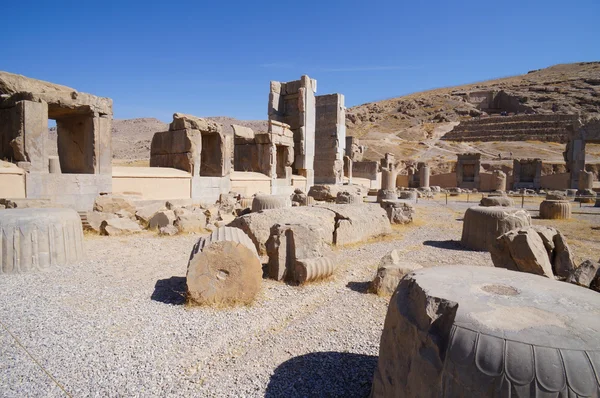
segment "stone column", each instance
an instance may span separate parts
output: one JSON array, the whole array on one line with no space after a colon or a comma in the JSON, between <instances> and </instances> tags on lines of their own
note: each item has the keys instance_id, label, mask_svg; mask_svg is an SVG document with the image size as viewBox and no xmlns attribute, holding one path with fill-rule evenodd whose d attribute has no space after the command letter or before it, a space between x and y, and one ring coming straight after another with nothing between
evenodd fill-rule
<instances>
[{"instance_id":1,"label":"stone column","mask_svg":"<svg viewBox=\"0 0 600 398\"><path fill-rule=\"evenodd\" d=\"M350 157L348 156L344 156L344 167L345 175L348 179L348 184L352 184L352 171L353 163Z\"/></svg>"},{"instance_id":2,"label":"stone column","mask_svg":"<svg viewBox=\"0 0 600 398\"><path fill-rule=\"evenodd\" d=\"M425 166L422 166L419 172L420 187L423 188L428 188L430 185L430 181L429 183L430 177L430 167L427 165L423 165Z\"/></svg>"},{"instance_id":3,"label":"stone column","mask_svg":"<svg viewBox=\"0 0 600 398\"><path fill-rule=\"evenodd\" d=\"M382 168L382 176L381 189L384 190L395 190L396 188L396 171L392 169L384 168Z\"/></svg>"},{"instance_id":4,"label":"stone column","mask_svg":"<svg viewBox=\"0 0 600 398\"><path fill-rule=\"evenodd\" d=\"M505 173L499 170L494 170L492 173L491 191L506 191L507 177Z\"/></svg>"},{"instance_id":5,"label":"stone column","mask_svg":"<svg viewBox=\"0 0 600 398\"><path fill-rule=\"evenodd\" d=\"M579 173L578 189L581 190L589 190L593 189L593 184L594 176L592 172L589 172L584 170L580 170Z\"/></svg>"}]
</instances>

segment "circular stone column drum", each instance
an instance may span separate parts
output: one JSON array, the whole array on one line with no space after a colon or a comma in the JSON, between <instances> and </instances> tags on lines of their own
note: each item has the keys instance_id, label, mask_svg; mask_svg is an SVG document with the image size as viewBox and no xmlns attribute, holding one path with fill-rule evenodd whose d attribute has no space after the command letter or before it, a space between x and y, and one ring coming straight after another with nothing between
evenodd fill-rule
<instances>
[{"instance_id":1,"label":"circular stone column drum","mask_svg":"<svg viewBox=\"0 0 600 398\"><path fill-rule=\"evenodd\" d=\"M382 334L378 363L373 382L371 397L413 396L418 397L598 397L600 393L600 294L585 288L535 275L488 267L462 266L442 266L414 271L400 282L390 302Z\"/></svg>"},{"instance_id":2,"label":"circular stone column drum","mask_svg":"<svg viewBox=\"0 0 600 398\"><path fill-rule=\"evenodd\" d=\"M56 209L46 208L40 209L29 208L25 209L18 209L0 210L0 274L11 274L38 271L65 265L79 261L83 256L83 234L81 220L79 214L71 209Z\"/></svg>"},{"instance_id":3,"label":"circular stone column drum","mask_svg":"<svg viewBox=\"0 0 600 398\"><path fill-rule=\"evenodd\" d=\"M263 210L275 209L288 207L292 207L291 198L286 195L256 195L252 202L252 212L257 212Z\"/></svg>"},{"instance_id":4,"label":"circular stone column drum","mask_svg":"<svg viewBox=\"0 0 600 398\"><path fill-rule=\"evenodd\" d=\"M569 201L565 200L545 200L541 202L539 211L541 219L571 219L571 205Z\"/></svg>"},{"instance_id":5,"label":"circular stone column drum","mask_svg":"<svg viewBox=\"0 0 600 398\"><path fill-rule=\"evenodd\" d=\"M491 244L501 235L513 229L529 226L531 225L531 218L529 214L526 210L498 206L490 207L483 207L479 206L469 208L465 213L463 225L461 241L462 245L470 249L482 251L488 251Z\"/></svg>"},{"instance_id":6,"label":"circular stone column drum","mask_svg":"<svg viewBox=\"0 0 600 398\"><path fill-rule=\"evenodd\" d=\"M499 170L495 170L492 172L491 185L491 191L506 191L506 189L507 177L505 173Z\"/></svg>"}]
</instances>

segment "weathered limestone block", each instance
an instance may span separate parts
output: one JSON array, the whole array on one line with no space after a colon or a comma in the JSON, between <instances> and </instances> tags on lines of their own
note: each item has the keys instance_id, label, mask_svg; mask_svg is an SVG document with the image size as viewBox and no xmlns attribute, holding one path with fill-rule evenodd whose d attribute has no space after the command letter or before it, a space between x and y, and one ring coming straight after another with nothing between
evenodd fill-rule
<instances>
[{"instance_id":1,"label":"weathered limestone block","mask_svg":"<svg viewBox=\"0 0 600 398\"><path fill-rule=\"evenodd\" d=\"M290 279L293 275L295 262L300 258L302 259L320 257L325 253L329 251L321 236L321 230L314 227L300 224L275 224L271 230L271 235L266 244L267 254L269 257L267 268L269 277L276 280Z\"/></svg>"},{"instance_id":2,"label":"weathered limestone block","mask_svg":"<svg viewBox=\"0 0 600 398\"><path fill-rule=\"evenodd\" d=\"M391 224L406 224L412 222L414 217L415 211L413 204L408 201L404 200L384 200L381 202L381 206L386 212Z\"/></svg>"},{"instance_id":3,"label":"weathered limestone block","mask_svg":"<svg viewBox=\"0 0 600 398\"><path fill-rule=\"evenodd\" d=\"M61 174L61 169L60 165L59 158L58 156L49 156L48 159L48 163L49 173L56 174Z\"/></svg>"},{"instance_id":4,"label":"weathered limestone block","mask_svg":"<svg viewBox=\"0 0 600 398\"><path fill-rule=\"evenodd\" d=\"M371 397L449 397L580 396L597 396L600 389L600 383L596 376L598 361L597 350L600 345L600 295L585 289L533 275L495 268L468 266L443 266L414 271L403 278L390 302L382 334L378 361L371 392Z\"/></svg>"},{"instance_id":5,"label":"weathered limestone block","mask_svg":"<svg viewBox=\"0 0 600 398\"><path fill-rule=\"evenodd\" d=\"M495 266L509 269L515 271L526 272L553 278L552 266L542 239L534 229L530 228L510 231L500 236L495 244L491 246L490 251Z\"/></svg>"},{"instance_id":6,"label":"weathered limestone block","mask_svg":"<svg viewBox=\"0 0 600 398\"><path fill-rule=\"evenodd\" d=\"M252 212L257 212L265 210L274 209L284 208L292 206L290 197L286 195L256 195L253 200L252 205Z\"/></svg>"},{"instance_id":7,"label":"weathered limestone block","mask_svg":"<svg viewBox=\"0 0 600 398\"><path fill-rule=\"evenodd\" d=\"M180 232L185 233L190 233L201 232L206 229L207 223L207 217L203 212L199 211L194 211L183 209L180 211L176 212L176 219L173 223L174 226L177 227Z\"/></svg>"},{"instance_id":8,"label":"weathered limestone block","mask_svg":"<svg viewBox=\"0 0 600 398\"><path fill-rule=\"evenodd\" d=\"M136 217L142 225L147 226L150 221L154 215L160 211L166 210L165 203L153 203L137 209L135 213Z\"/></svg>"},{"instance_id":9,"label":"weathered limestone block","mask_svg":"<svg viewBox=\"0 0 600 398\"><path fill-rule=\"evenodd\" d=\"M293 281L298 284L302 284L313 281L326 278L334 274L336 266L330 257L315 257L317 258L301 259L297 260L294 265Z\"/></svg>"},{"instance_id":10,"label":"weathered limestone block","mask_svg":"<svg viewBox=\"0 0 600 398\"><path fill-rule=\"evenodd\" d=\"M377 193L377 202L380 203L384 200L394 200L398 199L398 195L395 189L393 190L389 190L380 189ZM416 196L416 191L415 194Z\"/></svg>"},{"instance_id":11,"label":"weathered limestone block","mask_svg":"<svg viewBox=\"0 0 600 398\"><path fill-rule=\"evenodd\" d=\"M168 225L164 227L161 227L158 232L159 235L164 236L172 236L176 235L179 231L178 228L173 225Z\"/></svg>"},{"instance_id":12,"label":"weathered limestone block","mask_svg":"<svg viewBox=\"0 0 600 398\"><path fill-rule=\"evenodd\" d=\"M103 235L114 236L136 233L141 232L142 230L139 224L132 220L125 218L112 218L103 221L100 226L100 230Z\"/></svg>"},{"instance_id":13,"label":"weathered limestone block","mask_svg":"<svg viewBox=\"0 0 600 398\"><path fill-rule=\"evenodd\" d=\"M233 220L230 226L242 229L250 238L254 243L260 256L267 254L266 243L269 240L273 226L277 224L282 225L289 224L302 225L315 231L318 235L320 240L329 245L333 245L333 238L336 221L336 214L329 210L317 206L315 207L295 207L267 210L255 213L246 214Z\"/></svg>"},{"instance_id":14,"label":"weathered limestone block","mask_svg":"<svg viewBox=\"0 0 600 398\"><path fill-rule=\"evenodd\" d=\"M358 204L363 203L363 199L362 195L360 195L352 193L346 191L342 191L337 193L336 202L338 204Z\"/></svg>"},{"instance_id":15,"label":"weathered limestone block","mask_svg":"<svg viewBox=\"0 0 600 398\"><path fill-rule=\"evenodd\" d=\"M399 191L398 194L399 199L407 200L416 201L418 196L418 192L416 191Z\"/></svg>"},{"instance_id":16,"label":"weathered limestone block","mask_svg":"<svg viewBox=\"0 0 600 398\"><path fill-rule=\"evenodd\" d=\"M116 213L121 210L125 210L135 215L136 211L135 207L127 198L113 195L101 195L96 198L93 209L95 211L109 213Z\"/></svg>"},{"instance_id":17,"label":"weathered limestone block","mask_svg":"<svg viewBox=\"0 0 600 398\"><path fill-rule=\"evenodd\" d=\"M8 199L4 198L0 198L0 204L5 206L6 209L15 209L38 208L56 208L57 206L47 199L42 199L12 198Z\"/></svg>"},{"instance_id":18,"label":"weathered limestone block","mask_svg":"<svg viewBox=\"0 0 600 398\"><path fill-rule=\"evenodd\" d=\"M335 222L334 243L337 245L345 245L359 242L387 234L391 232L391 226L386 211L376 204L360 204L350 205L328 204L320 204L311 209L322 208L328 209L335 213Z\"/></svg>"},{"instance_id":19,"label":"weathered limestone block","mask_svg":"<svg viewBox=\"0 0 600 398\"><path fill-rule=\"evenodd\" d=\"M478 206L469 208L465 213L463 225L461 241L462 245L470 249L482 251L488 251L491 244L495 242L496 238L505 233L511 230L531 225L531 218L528 212L524 210L505 207L482 207Z\"/></svg>"},{"instance_id":20,"label":"weathered limestone block","mask_svg":"<svg viewBox=\"0 0 600 398\"><path fill-rule=\"evenodd\" d=\"M170 210L161 211L156 213L149 221L148 225L148 229L153 230L162 228L173 224L177 217L175 215L174 211Z\"/></svg>"},{"instance_id":21,"label":"weathered limestone block","mask_svg":"<svg viewBox=\"0 0 600 398\"><path fill-rule=\"evenodd\" d=\"M600 262L595 262L590 260L586 260L571 272L571 273L567 279L566 282L572 283L580 286L590 288L595 291L600 292Z\"/></svg>"},{"instance_id":22,"label":"weathered limestone block","mask_svg":"<svg viewBox=\"0 0 600 398\"><path fill-rule=\"evenodd\" d=\"M255 198L241 198L239 201L240 208L243 210L246 209L251 209L253 200Z\"/></svg>"},{"instance_id":23,"label":"weathered limestone block","mask_svg":"<svg viewBox=\"0 0 600 398\"><path fill-rule=\"evenodd\" d=\"M184 114L180 113L174 113L173 120L168 128L172 131L188 129L195 130L212 133L220 133L222 129L220 124L213 121L191 115Z\"/></svg>"},{"instance_id":24,"label":"weathered limestone block","mask_svg":"<svg viewBox=\"0 0 600 398\"><path fill-rule=\"evenodd\" d=\"M563 235L555 228L540 226L532 226L513 230L501 235L490 248L491 256L494 266L522 272L527 272L552 278L557 277L561 279L566 279L571 275L574 268L574 260L573 255Z\"/></svg>"},{"instance_id":25,"label":"weathered limestone block","mask_svg":"<svg viewBox=\"0 0 600 398\"><path fill-rule=\"evenodd\" d=\"M244 304L252 302L260 290L262 281L262 267L254 245L248 236L239 228L221 227L208 236L199 239L195 245L190 256L186 278L187 284L187 301L191 304L204 305L225 304L223 305Z\"/></svg>"},{"instance_id":26,"label":"weathered limestone block","mask_svg":"<svg viewBox=\"0 0 600 398\"><path fill-rule=\"evenodd\" d=\"M568 199L568 195L563 191L550 191L552 192L548 192L546 196L546 200L566 200Z\"/></svg>"},{"instance_id":27,"label":"weathered limestone block","mask_svg":"<svg viewBox=\"0 0 600 398\"><path fill-rule=\"evenodd\" d=\"M83 234L81 220L79 214L71 209L12 209L10 210L0 210L0 274L13 274L46 270L50 268L62 266L76 262L83 258Z\"/></svg>"},{"instance_id":28,"label":"weathered limestone block","mask_svg":"<svg viewBox=\"0 0 600 398\"><path fill-rule=\"evenodd\" d=\"M307 194L305 193L300 189L295 189L293 194L291 196L291 201L297 203L302 206L306 206L307 204Z\"/></svg>"},{"instance_id":29,"label":"weathered limestone block","mask_svg":"<svg viewBox=\"0 0 600 398\"><path fill-rule=\"evenodd\" d=\"M541 202L539 211L541 219L571 219L571 205L569 201L565 200L545 200Z\"/></svg>"},{"instance_id":30,"label":"weathered limestone block","mask_svg":"<svg viewBox=\"0 0 600 398\"><path fill-rule=\"evenodd\" d=\"M119 217L113 213L108 213L92 211L93 212L86 212L86 218L87 222L86 229L88 228L96 232L101 233L101 226L102 222L109 219Z\"/></svg>"},{"instance_id":31,"label":"weathered limestone block","mask_svg":"<svg viewBox=\"0 0 600 398\"><path fill-rule=\"evenodd\" d=\"M375 277L371 284L371 290L375 293L379 295L389 296L393 294L397 287L400 281L405 275L423 267L419 264L408 262L403 262L401 256L401 252L395 248L394 250L382 257Z\"/></svg>"},{"instance_id":32,"label":"weathered limestone block","mask_svg":"<svg viewBox=\"0 0 600 398\"><path fill-rule=\"evenodd\" d=\"M320 201L335 202L339 192L347 192L353 194L364 196L368 192L366 192L365 188L359 185L313 185L308 192L308 196L313 197L315 200Z\"/></svg>"},{"instance_id":33,"label":"weathered limestone block","mask_svg":"<svg viewBox=\"0 0 600 398\"><path fill-rule=\"evenodd\" d=\"M507 183L507 177L505 173L499 170L494 170L492 173L492 177L491 190L494 191L506 191Z\"/></svg>"},{"instance_id":34,"label":"weathered limestone block","mask_svg":"<svg viewBox=\"0 0 600 398\"><path fill-rule=\"evenodd\" d=\"M197 130L190 130L182 129L155 133L152 139L151 145L150 162L150 167L167 167L174 168L198 175L194 168L200 168L201 138L201 132Z\"/></svg>"},{"instance_id":35,"label":"weathered limestone block","mask_svg":"<svg viewBox=\"0 0 600 398\"><path fill-rule=\"evenodd\" d=\"M480 206L489 207L495 206L512 207L515 205L513 199L507 196L488 196L490 197L485 197L481 199L480 204Z\"/></svg>"}]
</instances>

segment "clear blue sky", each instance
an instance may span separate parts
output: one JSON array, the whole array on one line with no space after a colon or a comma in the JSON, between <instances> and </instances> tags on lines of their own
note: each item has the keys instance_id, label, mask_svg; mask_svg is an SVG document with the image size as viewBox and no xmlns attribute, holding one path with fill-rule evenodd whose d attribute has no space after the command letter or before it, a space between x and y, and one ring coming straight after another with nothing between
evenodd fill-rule
<instances>
[{"instance_id":1,"label":"clear blue sky","mask_svg":"<svg viewBox=\"0 0 600 398\"><path fill-rule=\"evenodd\" d=\"M588 0L428 1L252 1L87 1L4 1L0 9L0 69L73 87L81 91L113 98L115 118L155 117L168 122L175 111L202 116L231 116L243 119L266 119L269 80L294 80L304 73L318 80L318 94L338 92L345 94L347 107L426 89L461 84L517 74L559 63L600 60L600 0Z\"/></svg>"}]
</instances>

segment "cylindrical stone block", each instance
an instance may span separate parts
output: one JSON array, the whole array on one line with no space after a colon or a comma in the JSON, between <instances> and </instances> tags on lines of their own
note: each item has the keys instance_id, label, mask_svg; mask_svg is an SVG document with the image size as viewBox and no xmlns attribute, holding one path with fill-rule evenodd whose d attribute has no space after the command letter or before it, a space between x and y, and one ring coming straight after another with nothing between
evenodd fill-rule
<instances>
[{"instance_id":1,"label":"cylindrical stone block","mask_svg":"<svg viewBox=\"0 0 600 398\"><path fill-rule=\"evenodd\" d=\"M363 199L362 195L358 194L354 194L346 191L342 191L337 193L336 199L336 203L339 204L354 204L363 203Z\"/></svg>"},{"instance_id":2,"label":"cylindrical stone block","mask_svg":"<svg viewBox=\"0 0 600 398\"><path fill-rule=\"evenodd\" d=\"M380 189L377 194L377 202L379 203L383 200L393 200L398 199L398 196L395 189L393 190L386 190Z\"/></svg>"},{"instance_id":3,"label":"cylindrical stone block","mask_svg":"<svg viewBox=\"0 0 600 398\"><path fill-rule=\"evenodd\" d=\"M415 191L400 191L399 194L399 198L405 200L411 200L416 201L418 196L418 193Z\"/></svg>"},{"instance_id":4,"label":"cylindrical stone block","mask_svg":"<svg viewBox=\"0 0 600 398\"><path fill-rule=\"evenodd\" d=\"M257 212L263 210L283 208L292 206L291 199L288 195L256 195L253 200L252 205L252 212Z\"/></svg>"},{"instance_id":5,"label":"cylindrical stone block","mask_svg":"<svg viewBox=\"0 0 600 398\"><path fill-rule=\"evenodd\" d=\"M54 174L61 174L61 170L59 158L58 156L50 156L48 157L49 167L49 173Z\"/></svg>"},{"instance_id":6,"label":"cylindrical stone block","mask_svg":"<svg viewBox=\"0 0 600 398\"><path fill-rule=\"evenodd\" d=\"M506 191L507 179L506 174L503 172L499 170L495 170L492 172L491 185L491 190L494 191Z\"/></svg>"},{"instance_id":7,"label":"cylindrical stone block","mask_svg":"<svg viewBox=\"0 0 600 398\"><path fill-rule=\"evenodd\" d=\"M335 265L329 257L319 257L315 258L296 260L294 267L294 274L293 279L295 283L301 284L312 281L325 278L331 276L335 270Z\"/></svg>"},{"instance_id":8,"label":"cylindrical stone block","mask_svg":"<svg viewBox=\"0 0 600 398\"><path fill-rule=\"evenodd\" d=\"M11 274L42 270L74 263L83 258L83 233L81 219L78 213L71 209L30 209L20 209L0 210L0 274Z\"/></svg>"},{"instance_id":9,"label":"cylindrical stone block","mask_svg":"<svg viewBox=\"0 0 600 398\"><path fill-rule=\"evenodd\" d=\"M241 198L239 201L240 207L243 209L251 209L253 201L254 198Z\"/></svg>"},{"instance_id":10,"label":"cylindrical stone block","mask_svg":"<svg viewBox=\"0 0 600 398\"><path fill-rule=\"evenodd\" d=\"M539 211L541 219L571 219L571 205L569 201L563 200L545 200L541 202Z\"/></svg>"},{"instance_id":11,"label":"cylindrical stone block","mask_svg":"<svg viewBox=\"0 0 600 398\"><path fill-rule=\"evenodd\" d=\"M439 266L414 271L403 278L390 301L380 341L379 358L372 385L371 397L492 397L496 398L521 397L598 397L600 393L600 382L598 378L600 335L598 311L600 307L600 295L589 289L531 274L489 267L469 266Z\"/></svg>"},{"instance_id":12,"label":"cylindrical stone block","mask_svg":"<svg viewBox=\"0 0 600 398\"><path fill-rule=\"evenodd\" d=\"M252 302L260 289L262 281L262 266L255 247L250 238L241 229L229 227L221 227L208 236L199 239L192 251L188 265L186 280L187 284L187 298L189 304L227 304L248 303Z\"/></svg>"},{"instance_id":13,"label":"cylindrical stone block","mask_svg":"<svg viewBox=\"0 0 600 398\"><path fill-rule=\"evenodd\" d=\"M419 184L421 188L425 188L429 187L430 181L430 167L428 166L422 166L419 172L419 177L420 181Z\"/></svg>"},{"instance_id":14,"label":"cylindrical stone block","mask_svg":"<svg viewBox=\"0 0 600 398\"><path fill-rule=\"evenodd\" d=\"M396 172L392 170L383 167L382 172L382 178L381 189L384 190L395 190L396 188Z\"/></svg>"},{"instance_id":15,"label":"cylindrical stone block","mask_svg":"<svg viewBox=\"0 0 600 398\"><path fill-rule=\"evenodd\" d=\"M531 218L529 214L526 210L518 209L507 207L483 207L479 206L469 208L465 213L462 232L461 243L467 248L480 251L488 251L491 244L501 235L513 229L529 226L531 225Z\"/></svg>"},{"instance_id":16,"label":"cylindrical stone block","mask_svg":"<svg viewBox=\"0 0 600 398\"><path fill-rule=\"evenodd\" d=\"M589 190L593 189L593 185L594 175L592 172L588 172L582 169L579 173L578 189L581 190Z\"/></svg>"}]
</instances>

